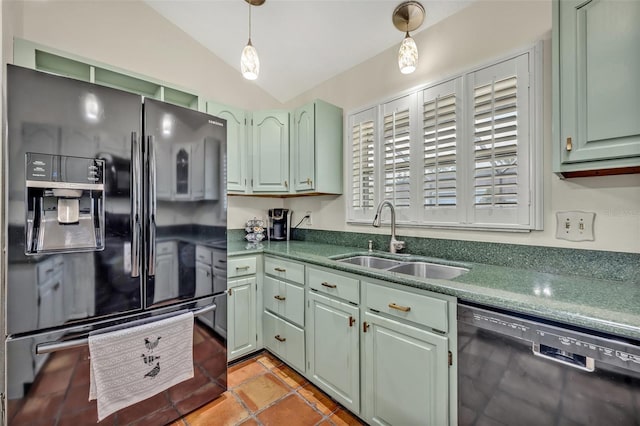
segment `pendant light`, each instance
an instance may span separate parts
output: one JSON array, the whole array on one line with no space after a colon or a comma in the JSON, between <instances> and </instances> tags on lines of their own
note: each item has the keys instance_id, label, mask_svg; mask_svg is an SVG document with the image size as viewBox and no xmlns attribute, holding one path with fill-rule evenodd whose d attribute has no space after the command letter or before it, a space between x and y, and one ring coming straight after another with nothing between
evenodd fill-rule
<instances>
[{"instance_id":1,"label":"pendant light","mask_svg":"<svg viewBox=\"0 0 640 426\"><path fill-rule=\"evenodd\" d=\"M405 37L402 42L398 54L398 65L401 73L406 74L412 73L416 69L418 58L418 51L416 43L408 32L415 30L421 26L424 20L425 14L424 8L418 1L406 1L397 6L392 15L392 20L395 27L399 30L405 33Z\"/></svg>"},{"instance_id":2,"label":"pendant light","mask_svg":"<svg viewBox=\"0 0 640 426\"><path fill-rule=\"evenodd\" d=\"M244 78L250 80L256 80L259 74L260 65L257 51L251 41L251 6L261 6L266 0L245 0L249 5L249 36L247 45L243 49L241 57L241 71Z\"/></svg>"}]
</instances>

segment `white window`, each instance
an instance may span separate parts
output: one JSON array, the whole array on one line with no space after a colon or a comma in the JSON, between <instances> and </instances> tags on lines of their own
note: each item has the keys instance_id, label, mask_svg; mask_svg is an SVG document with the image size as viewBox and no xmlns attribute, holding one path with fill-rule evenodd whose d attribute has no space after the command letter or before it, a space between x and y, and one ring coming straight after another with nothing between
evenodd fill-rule
<instances>
[{"instance_id":1,"label":"white window","mask_svg":"<svg viewBox=\"0 0 640 426\"><path fill-rule=\"evenodd\" d=\"M535 178L541 174L541 141L539 136L540 86L534 78L538 74L540 51L532 50L472 71L379 105L379 123L375 121L375 107L350 116L353 178L347 217L350 223L371 223L378 200L391 200L396 207L397 224L409 226L438 226L462 228L528 230L542 228L541 183ZM364 183L363 176L367 178L367 206L362 201ZM363 161L376 166L363 174ZM362 153L366 144L366 158Z\"/></svg>"},{"instance_id":2,"label":"white window","mask_svg":"<svg viewBox=\"0 0 640 426\"><path fill-rule=\"evenodd\" d=\"M349 204L348 209L349 213L348 220L353 221L359 221L368 220L375 208L377 203L375 179L375 142L377 135L377 121L376 116L377 112L374 107L368 110L349 116L349 126L350 132L349 137L351 149L350 154L351 174L350 185L348 189Z\"/></svg>"}]
</instances>

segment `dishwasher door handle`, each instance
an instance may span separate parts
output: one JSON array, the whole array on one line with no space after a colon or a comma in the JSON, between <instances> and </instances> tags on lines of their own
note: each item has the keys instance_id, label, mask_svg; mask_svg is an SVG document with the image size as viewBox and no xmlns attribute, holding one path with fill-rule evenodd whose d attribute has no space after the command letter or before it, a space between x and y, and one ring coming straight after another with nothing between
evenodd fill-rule
<instances>
[{"instance_id":1,"label":"dishwasher door handle","mask_svg":"<svg viewBox=\"0 0 640 426\"><path fill-rule=\"evenodd\" d=\"M593 372L595 368L595 363L593 358L588 357L576 354L553 347L533 342L532 345L532 351L534 355L542 358L588 372Z\"/></svg>"}]
</instances>

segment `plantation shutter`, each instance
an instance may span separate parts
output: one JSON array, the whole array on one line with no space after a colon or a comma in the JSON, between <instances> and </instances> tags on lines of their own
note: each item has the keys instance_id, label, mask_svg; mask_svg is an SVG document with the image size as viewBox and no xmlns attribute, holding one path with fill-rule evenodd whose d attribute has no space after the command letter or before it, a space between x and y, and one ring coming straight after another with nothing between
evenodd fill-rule
<instances>
[{"instance_id":1,"label":"plantation shutter","mask_svg":"<svg viewBox=\"0 0 640 426\"><path fill-rule=\"evenodd\" d=\"M349 206L351 220L368 219L368 212L376 207L375 163L376 119L375 109L372 108L350 117L350 140L351 150L350 154L351 176L349 191L350 207Z\"/></svg>"},{"instance_id":2,"label":"plantation shutter","mask_svg":"<svg viewBox=\"0 0 640 426\"><path fill-rule=\"evenodd\" d=\"M529 187L528 160L529 132L527 122L529 107L529 88L528 55L524 54L513 59L490 66L469 75L470 91L473 146L472 160L473 210L473 223L506 224L529 224Z\"/></svg>"},{"instance_id":3,"label":"plantation shutter","mask_svg":"<svg viewBox=\"0 0 640 426\"><path fill-rule=\"evenodd\" d=\"M459 145L461 141L460 130L462 123L461 102L460 98L462 79L458 78L424 90L422 94L422 153L423 157L422 190L422 202L424 210L423 220L427 222L446 223L459 223L459 215L456 208L461 204L458 193L461 186L458 170L459 164L458 155Z\"/></svg>"},{"instance_id":4,"label":"plantation shutter","mask_svg":"<svg viewBox=\"0 0 640 426\"><path fill-rule=\"evenodd\" d=\"M415 100L415 97L406 97L384 105L383 116L383 152L382 156L383 168L383 198L392 202L397 209L409 209L411 205L411 119L411 99Z\"/></svg>"}]
</instances>

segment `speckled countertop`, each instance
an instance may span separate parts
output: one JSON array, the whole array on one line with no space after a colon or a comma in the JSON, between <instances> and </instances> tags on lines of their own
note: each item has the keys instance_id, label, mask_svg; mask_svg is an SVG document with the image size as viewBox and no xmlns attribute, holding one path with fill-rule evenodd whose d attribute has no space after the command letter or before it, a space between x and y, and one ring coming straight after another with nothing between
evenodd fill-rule
<instances>
[{"instance_id":1,"label":"speckled countertop","mask_svg":"<svg viewBox=\"0 0 640 426\"><path fill-rule=\"evenodd\" d=\"M228 241L228 255L235 256L256 253L271 254L372 278L381 279L457 297L461 301L467 301L537 316L564 323L640 340L640 281L614 281L575 276L567 276L506 267L473 263L447 262L440 259L436 262L470 268L469 272L452 280L426 279L338 262L330 257L367 254L362 248L358 248L313 242L298 241L263 243L258 247L251 247L242 242ZM385 257L385 252L374 252Z\"/></svg>"}]
</instances>

